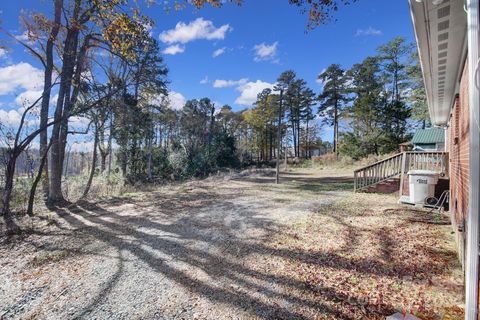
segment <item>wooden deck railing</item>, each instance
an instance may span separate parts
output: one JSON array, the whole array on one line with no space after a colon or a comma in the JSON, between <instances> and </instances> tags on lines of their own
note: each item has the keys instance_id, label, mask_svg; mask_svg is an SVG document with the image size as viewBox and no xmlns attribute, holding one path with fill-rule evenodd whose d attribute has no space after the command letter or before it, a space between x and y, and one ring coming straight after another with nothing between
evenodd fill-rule
<instances>
[{"instance_id":1,"label":"wooden deck railing","mask_svg":"<svg viewBox=\"0 0 480 320\"><path fill-rule=\"evenodd\" d=\"M402 158L403 154L400 153L375 163L362 168L358 169L354 171L354 190L357 191L368 188L369 186L374 185L383 181L387 180L400 174L402 166Z\"/></svg>"},{"instance_id":2,"label":"wooden deck railing","mask_svg":"<svg viewBox=\"0 0 480 320\"><path fill-rule=\"evenodd\" d=\"M411 170L427 170L436 172L444 176L448 176L448 152L405 152L406 156L403 172L406 173Z\"/></svg>"},{"instance_id":3,"label":"wooden deck railing","mask_svg":"<svg viewBox=\"0 0 480 320\"><path fill-rule=\"evenodd\" d=\"M435 151L429 152L416 152L412 151L399 153L380 161L354 171L354 191L362 190L400 175L401 183L403 186L403 180L407 172L411 170L430 170L438 173L442 176L448 176L448 153Z\"/></svg>"}]
</instances>

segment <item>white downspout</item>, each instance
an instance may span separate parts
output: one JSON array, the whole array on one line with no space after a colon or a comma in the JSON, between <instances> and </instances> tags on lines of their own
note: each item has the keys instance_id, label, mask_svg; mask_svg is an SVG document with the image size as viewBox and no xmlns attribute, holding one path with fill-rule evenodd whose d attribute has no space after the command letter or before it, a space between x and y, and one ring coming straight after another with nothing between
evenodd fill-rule
<instances>
[{"instance_id":1,"label":"white downspout","mask_svg":"<svg viewBox=\"0 0 480 320\"><path fill-rule=\"evenodd\" d=\"M447 125L443 128L444 130L444 146L442 151L444 152L448 152L449 150L448 146L450 145L449 142L448 129L448 125Z\"/></svg>"},{"instance_id":2,"label":"white downspout","mask_svg":"<svg viewBox=\"0 0 480 320\"><path fill-rule=\"evenodd\" d=\"M469 103L470 115L469 119L470 135L470 157L469 161L470 169L469 194L469 206L467 224L466 281L465 320L477 320L478 312L478 285L479 241L479 212L480 190L480 143L479 110L480 98L478 84L479 42L479 21L478 17L479 9L479 0L467 0L468 17L467 22L469 80Z\"/></svg>"}]
</instances>

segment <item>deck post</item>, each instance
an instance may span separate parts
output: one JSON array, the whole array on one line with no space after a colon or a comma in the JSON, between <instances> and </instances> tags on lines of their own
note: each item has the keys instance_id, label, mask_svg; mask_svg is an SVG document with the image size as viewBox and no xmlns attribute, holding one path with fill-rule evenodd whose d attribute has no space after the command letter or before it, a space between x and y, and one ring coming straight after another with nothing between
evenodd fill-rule
<instances>
[{"instance_id":1,"label":"deck post","mask_svg":"<svg viewBox=\"0 0 480 320\"><path fill-rule=\"evenodd\" d=\"M402 156L401 165L400 185L400 197L403 196L404 180L404 176L406 168L406 152L403 152Z\"/></svg>"},{"instance_id":2,"label":"deck post","mask_svg":"<svg viewBox=\"0 0 480 320\"><path fill-rule=\"evenodd\" d=\"M479 250L479 228L480 216L479 212L480 188L480 134L479 121L480 117L479 106L480 95L478 87L479 43L479 4L478 0L467 0L467 7L468 11L467 18L468 59L469 77L469 92L470 126L469 164L470 168L468 212L467 225L466 267L465 300L465 319L470 320L477 319L478 315L478 292Z\"/></svg>"},{"instance_id":3,"label":"deck post","mask_svg":"<svg viewBox=\"0 0 480 320\"><path fill-rule=\"evenodd\" d=\"M354 171L354 192L358 191L357 190L357 171Z\"/></svg>"}]
</instances>

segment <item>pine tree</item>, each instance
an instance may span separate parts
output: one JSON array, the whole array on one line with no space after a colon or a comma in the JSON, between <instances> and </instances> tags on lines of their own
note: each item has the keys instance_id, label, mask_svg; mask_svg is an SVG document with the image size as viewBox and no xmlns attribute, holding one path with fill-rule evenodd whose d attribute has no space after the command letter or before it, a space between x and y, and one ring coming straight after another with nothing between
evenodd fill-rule
<instances>
[{"instance_id":1,"label":"pine tree","mask_svg":"<svg viewBox=\"0 0 480 320\"><path fill-rule=\"evenodd\" d=\"M276 170L276 183L279 184L279 170L281 149L282 133L282 124L285 110L284 109L284 105L286 101L286 95L295 79L296 75L294 71L289 70L282 73L277 79L277 83L273 90L279 92L278 106L278 110L277 112L278 116L277 131L277 147ZM285 151L285 162L287 162L287 154Z\"/></svg>"},{"instance_id":2,"label":"pine tree","mask_svg":"<svg viewBox=\"0 0 480 320\"><path fill-rule=\"evenodd\" d=\"M351 79L352 84L350 90L354 96L353 104L347 110L351 130L342 134L343 139L340 148L340 152L356 159L364 157L370 154L379 154L380 145L384 143L385 139L383 125L385 120L382 113L386 102L386 98L383 92L383 83L381 77L379 59L376 57L367 57L362 63L353 65L347 74Z\"/></svg>"},{"instance_id":3,"label":"pine tree","mask_svg":"<svg viewBox=\"0 0 480 320\"><path fill-rule=\"evenodd\" d=\"M430 119L427 102L425 87L424 85L421 67L419 61L418 54L415 50L415 52L411 54L409 65L407 69L411 91L408 97L408 101L411 105L412 114L412 119L420 124L421 128L424 129L428 126L430 126Z\"/></svg>"},{"instance_id":4,"label":"pine tree","mask_svg":"<svg viewBox=\"0 0 480 320\"><path fill-rule=\"evenodd\" d=\"M405 39L401 37L397 37L378 48L379 60L383 66L383 70L382 74L385 84L385 94L387 97L387 102L383 110L384 120L384 128L387 138L380 151L384 153L390 152L398 149L398 145L407 139L408 121L411 111L406 98L406 90L409 84L407 70L407 60L410 55L413 48L411 44L406 43Z\"/></svg>"},{"instance_id":5,"label":"pine tree","mask_svg":"<svg viewBox=\"0 0 480 320\"><path fill-rule=\"evenodd\" d=\"M333 149L334 154L338 154L339 121L340 121L344 109L349 100L347 89L347 77L344 70L337 64L332 64L323 72L317 78L323 82L323 90L319 97L320 104L319 109L319 115L322 116L326 123L334 128Z\"/></svg>"},{"instance_id":6,"label":"pine tree","mask_svg":"<svg viewBox=\"0 0 480 320\"><path fill-rule=\"evenodd\" d=\"M301 118L305 123L305 128L304 141L303 141L305 153L305 158L311 158L311 145L315 142L313 138L316 137L317 133L314 126L312 129L311 125L311 121L315 119L315 115L312 108L316 103L316 94L310 88L305 88L301 94L301 108L300 112L301 114Z\"/></svg>"}]
</instances>

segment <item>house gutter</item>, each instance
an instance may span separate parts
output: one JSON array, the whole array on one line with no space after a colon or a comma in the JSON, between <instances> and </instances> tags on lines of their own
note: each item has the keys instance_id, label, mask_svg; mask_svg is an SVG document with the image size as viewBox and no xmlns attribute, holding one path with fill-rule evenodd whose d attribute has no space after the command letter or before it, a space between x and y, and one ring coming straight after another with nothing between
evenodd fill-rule
<instances>
[{"instance_id":1,"label":"house gutter","mask_svg":"<svg viewBox=\"0 0 480 320\"><path fill-rule=\"evenodd\" d=\"M479 121L480 117L479 112L480 97L478 85L478 78L479 52L479 0L467 0L468 20L467 27L468 49L469 87L470 131L470 155L469 208L467 226L467 243L465 301L465 320L476 320L478 316L478 303L479 237L479 212L480 190L480 132Z\"/></svg>"}]
</instances>

